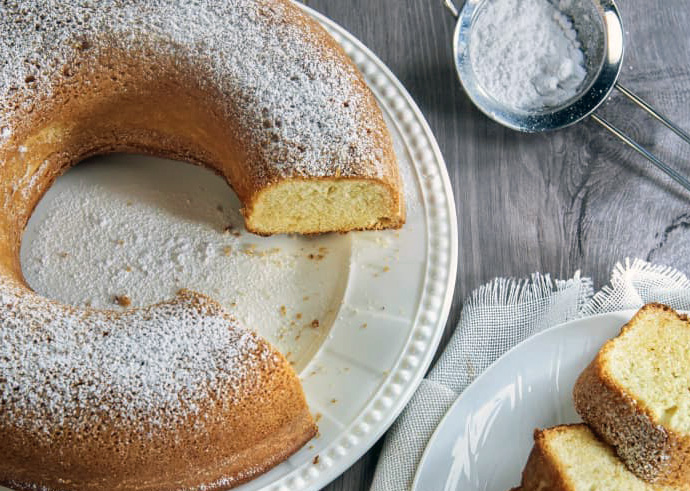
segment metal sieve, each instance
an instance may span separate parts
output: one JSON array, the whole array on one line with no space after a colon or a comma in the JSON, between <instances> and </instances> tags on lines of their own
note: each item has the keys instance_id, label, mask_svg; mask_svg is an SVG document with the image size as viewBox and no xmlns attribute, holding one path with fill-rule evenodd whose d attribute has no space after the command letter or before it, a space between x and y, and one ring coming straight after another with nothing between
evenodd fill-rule
<instances>
[{"instance_id":1,"label":"metal sieve","mask_svg":"<svg viewBox=\"0 0 690 491\"><path fill-rule=\"evenodd\" d=\"M690 135L662 115L642 99L618 83L624 52L623 28L619 11L613 0L598 0L561 2L559 8L572 22L585 55L587 75L577 95L559 105L530 111L505 105L489 95L476 78L472 65L469 47L473 22L477 19L485 0L467 0L460 10L452 0L443 0L444 4L457 20L454 36L454 54L456 69L463 88L476 107L490 118L502 125L515 130L526 132L538 132L559 129L576 123L589 116L614 135L646 158L690 192L690 181L615 126L594 112L615 89L682 138L685 142L690 143Z\"/></svg>"}]
</instances>

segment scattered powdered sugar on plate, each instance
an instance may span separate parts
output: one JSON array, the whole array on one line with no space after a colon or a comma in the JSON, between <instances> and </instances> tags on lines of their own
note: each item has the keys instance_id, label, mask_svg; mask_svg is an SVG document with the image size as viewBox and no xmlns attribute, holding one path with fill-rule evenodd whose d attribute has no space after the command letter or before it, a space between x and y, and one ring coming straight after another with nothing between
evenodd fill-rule
<instances>
[{"instance_id":1,"label":"scattered powdered sugar on plate","mask_svg":"<svg viewBox=\"0 0 690 491\"><path fill-rule=\"evenodd\" d=\"M584 54L571 21L550 0L486 0L481 8L470 34L470 59L479 84L497 101L511 108L534 110L557 106L576 96L586 76Z\"/></svg>"},{"instance_id":2,"label":"scattered powdered sugar on plate","mask_svg":"<svg viewBox=\"0 0 690 491\"><path fill-rule=\"evenodd\" d=\"M56 182L40 203L30 221L22 243L21 258L23 271L28 284L42 295L71 305L120 310L148 305L171 298L182 288L206 294L224 306L243 326L256 331L277 347L299 369L306 364L325 337L339 305L347 279L351 237L334 233L314 238L291 236L261 237L246 232L239 211L240 203L224 181L212 172L189 164L139 156L113 155L77 166Z\"/></svg>"},{"instance_id":3,"label":"scattered powdered sugar on plate","mask_svg":"<svg viewBox=\"0 0 690 491\"><path fill-rule=\"evenodd\" d=\"M199 411L210 394L216 400L238 396L255 386L252 375L275 362L270 349L245 327L255 331L279 347L297 369L306 364L323 341L340 305L348 274L351 236L335 234L319 237L257 237L244 231L238 201L223 179L210 171L184 163L139 156L113 155L84 163L57 180L34 212L22 242L22 269L28 284L38 293L29 292L22 284L0 284L4 328L0 332L0 405L0 411L11 423L47 435L69 418L71 430L85 430L93 421L87 416L92 407L113 421L140 421L144 432L175 425ZM188 291L203 293L220 303L211 302ZM84 311L69 305L94 307Z\"/></svg>"}]
</instances>

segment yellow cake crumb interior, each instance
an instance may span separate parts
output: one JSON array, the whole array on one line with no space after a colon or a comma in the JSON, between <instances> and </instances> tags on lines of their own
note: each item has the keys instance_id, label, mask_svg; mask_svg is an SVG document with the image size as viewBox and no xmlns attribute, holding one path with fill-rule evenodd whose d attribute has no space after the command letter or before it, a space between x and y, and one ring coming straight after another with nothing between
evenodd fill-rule
<instances>
[{"instance_id":1,"label":"yellow cake crumb interior","mask_svg":"<svg viewBox=\"0 0 690 491\"><path fill-rule=\"evenodd\" d=\"M318 233L333 230L343 230L363 228L383 228L391 225L391 217L393 206L390 190L384 185L357 179L318 179L314 180L290 179L281 182L264 190L257 199L251 213L248 217L248 227L255 231L268 234L289 232L304 233Z\"/></svg>"},{"instance_id":2,"label":"yellow cake crumb interior","mask_svg":"<svg viewBox=\"0 0 690 491\"><path fill-rule=\"evenodd\" d=\"M603 360L606 369L622 387L645 405L653 414L656 422L681 433L690 434L690 324L670 313L644 316L634 323L634 327L613 341L612 349L608 350Z\"/></svg>"},{"instance_id":3,"label":"yellow cake crumb interior","mask_svg":"<svg viewBox=\"0 0 690 491\"><path fill-rule=\"evenodd\" d=\"M598 440L592 432L584 425L573 425L569 426L558 427L544 431L546 451L556 459L561 468L566 480L573 491L659 491L672 490L673 488L649 484L636 477L625 466L615 455L611 447Z\"/></svg>"}]
</instances>

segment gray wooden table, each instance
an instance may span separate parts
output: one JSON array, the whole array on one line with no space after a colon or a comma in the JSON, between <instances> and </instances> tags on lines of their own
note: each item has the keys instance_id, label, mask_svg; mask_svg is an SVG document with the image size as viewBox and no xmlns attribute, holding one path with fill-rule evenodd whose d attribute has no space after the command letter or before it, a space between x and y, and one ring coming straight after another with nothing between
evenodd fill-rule
<instances>
[{"instance_id":1,"label":"gray wooden table","mask_svg":"<svg viewBox=\"0 0 690 491\"><path fill-rule=\"evenodd\" d=\"M525 276L535 271L550 272L554 277L568 278L577 270L593 278L595 287L604 286L615 263L627 257L638 257L690 271L690 255L685 241L690 237L690 195L642 159L603 132L593 121L553 133L531 135L514 133L490 121L471 105L458 83L452 64L451 40L454 24L439 0L305 0L306 4L327 15L353 33L387 64L411 93L429 122L444 155L455 195L459 225L459 265L455 297L443 343L458 321L462 300L471 290L496 276ZM628 42L621 81L685 128L690 128L690 6L686 0L619 0ZM602 108L602 113L686 174L690 176L690 148L617 96ZM369 489L380 448L380 441L354 466L325 489L351 491Z\"/></svg>"}]
</instances>

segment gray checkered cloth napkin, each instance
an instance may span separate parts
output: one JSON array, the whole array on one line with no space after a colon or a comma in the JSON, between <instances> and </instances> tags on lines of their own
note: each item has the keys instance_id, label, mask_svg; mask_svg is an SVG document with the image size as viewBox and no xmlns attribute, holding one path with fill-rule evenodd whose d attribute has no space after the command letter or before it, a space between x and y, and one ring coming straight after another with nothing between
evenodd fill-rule
<instances>
[{"instance_id":1,"label":"gray checkered cloth napkin","mask_svg":"<svg viewBox=\"0 0 690 491\"><path fill-rule=\"evenodd\" d=\"M475 290L465 302L458 327L446 348L403 412L387 433L372 485L372 491L398 491L410 489L418 463L429 439L443 416L460 393L480 374L505 352L526 338L545 329L573 319L617 310L637 308L651 301L661 302L680 310L690 310L690 282L686 276L673 268L653 265L641 260L627 260L614 268L609 285L594 295L591 280L578 274L566 281L552 281L549 275L535 274L529 279L518 280L499 278Z\"/></svg>"}]
</instances>

